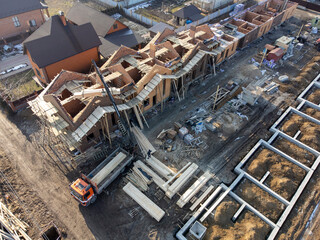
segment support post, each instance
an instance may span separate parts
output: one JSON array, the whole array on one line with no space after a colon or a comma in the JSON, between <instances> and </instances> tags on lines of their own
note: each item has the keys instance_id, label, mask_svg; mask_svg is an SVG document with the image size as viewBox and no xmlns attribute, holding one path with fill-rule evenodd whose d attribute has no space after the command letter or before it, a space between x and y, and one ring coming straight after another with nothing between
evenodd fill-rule
<instances>
[{"instance_id":1,"label":"support post","mask_svg":"<svg viewBox=\"0 0 320 240\"><path fill-rule=\"evenodd\" d=\"M137 106L138 109L147 127L149 128L149 126L141 110L139 106Z\"/></svg>"},{"instance_id":2,"label":"support post","mask_svg":"<svg viewBox=\"0 0 320 240\"><path fill-rule=\"evenodd\" d=\"M124 112L126 119L130 130L131 132L131 125L127 114L126 110L122 111Z\"/></svg>"},{"instance_id":3,"label":"support post","mask_svg":"<svg viewBox=\"0 0 320 240\"><path fill-rule=\"evenodd\" d=\"M184 82L185 74L184 77L183 75L181 79L182 81L182 99L186 98L185 97L185 93L184 89L185 91Z\"/></svg>"},{"instance_id":4,"label":"support post","mask_svg":"<svg viewBox=\"0 0 320 240\"><path fill-rule=\"evenodd\" d=\"M109 141L110 146L112 147L112 142L109 129L108 119L106 113L104 119L105 117L105 120L106 128Z\"/></svg>"},{"instance_id":5,"label":"support post","mask_svg":"<svg viewBox=\"0 0 320 240\"><path fill-rule=\"evenodd\" d=\"M163 92L161 92L160 88L158 85L157 89L159 93L161 100L161 112L163 112ZM163 81L162 84L164 84ZM161 80L164 81L166 80Z\"/></svg>"},{"instance_id":6,"label":"support post","mask_svg":"<svg viewBox=\"0 0 320 240\"><path fill-rule=\"evenodd\" d=\"M177 87L176 83L176 79L173 80L173 81L176 91L177 96L179 101L181 101Z\"/></svg>"},{"instance_id":7,"label":"support post","mask_svg":"<svg viewBox=\"0 0 320 240\"><path fill-rule=\"evenodd\" d=\"M215 110L216 103L219 91L219 85L218 85L215 98L214 100L213 111Z\"/></svg>"},{"instance_id":8,"label":"support post","mask_svg":"<svg viewBox=\"0 0 320 240\"><path fill-rule=\"evenodd\" d=\"M144 127L141 119L136 105L135 107L134 105L133 109L138 121L140 128L143 129Z\"/></svg>"}]
</instances>

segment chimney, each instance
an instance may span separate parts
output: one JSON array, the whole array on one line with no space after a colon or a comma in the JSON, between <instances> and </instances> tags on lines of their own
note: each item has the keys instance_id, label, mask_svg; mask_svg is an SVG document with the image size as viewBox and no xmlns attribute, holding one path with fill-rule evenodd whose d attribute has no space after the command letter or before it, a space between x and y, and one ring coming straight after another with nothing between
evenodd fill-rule
<instances>
[{"instance_id":1,"label":"chimney","mask_svg":"<svg viewBox=\"0 0 320 240\"><path fill-rule=\"evenodd\" d=\"M63 11L59 11L59 14L61 21L65 27L67 24L66 19Z\"/></svg>"},{"instance_id":2,"label":"chimney","mask_svg":"<svg viewBox=\"0 0 320 240\"><path fill-rule=\"evenodd\" d=\"M156 48L155 44L151 43L150 46L149 56L154 59L155 59L155 56Z\"/></svg>"},{"instance_id":3,"label":"chimney","mask_svg":"<svg viewBox=\"0 0 320 240\"><path fill-rule=\"evenodd\" d=\"M195 38L196 26L192 25L191 26L189 32L190 34L190 36L193 40Z\"/></svg>"}]
</instances>

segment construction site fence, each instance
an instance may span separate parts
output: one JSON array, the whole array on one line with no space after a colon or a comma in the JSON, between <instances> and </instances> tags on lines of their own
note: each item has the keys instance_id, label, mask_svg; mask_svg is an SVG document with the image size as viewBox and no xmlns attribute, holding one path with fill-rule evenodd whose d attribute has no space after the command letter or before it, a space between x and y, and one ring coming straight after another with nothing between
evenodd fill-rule
<instances>
[{"instance_id":1,"label":"construction site fence","mask_svg":"<svg viewBox=\"0 0 320 240\"><path fill-rule=\"evenodd\" d=\"M130 6L143 2L145 2L145 0L126 0L122 1L118 0L119 1L115 0L95 0L113 7L120 7L122 8Z\"/></svg>"},{"instance_id":2,"label":"construction site fence","mask_svg":"<svg viewBox=\"0 0 320 240\"><path fill-rule=\"evenodd\" d=\"M127 16L129 16L139 21L148 25L153 26L157 24L158 22L152 19L150 19L140 14L135 13L134 10L130 10L130 9L123 8L123 10Z\"/></svg>"},{"instance_id":3,"label":"construction site fence","mask_svg":"<svg viewBox=\"0 0 320 240\"><path fill-rule=\"evenodd\" d=\"M228 6L208 15L201 19L195 22L188 24L187 24L176 29L175 31L178 32L188 29L193 25L195 26L203 24L210 21L211 20L227 13L232 11L236 5L237 4L233 4ZM159 22L152 19L146 17L140 14L135 13L134 11L129 9L123 8L123 10L127 16L129 16L135 19L148 25L153 26L157 24Z\"/></svg>"},{"instance_id":4,"label":"construction site fence","mask_svg":"<svg viewBox=\"0 0 320 240\"><path fill-rule=\"evenodd\" d=\"M180 32L189 29L193 24L193 26L197 26L205 23L210 21L215 18L219 17L229 12L233 11L233 10L236 5L237 4L233 4L228 6L208 15L201 19L195 22L189 23L191 24L187 24L184 26L182 26L176 29L175 32Z\"/></svg>"},{"instance_id":5,"label":"construction site fence","mask_svg":"<svg viewBox=\"0 0 320 240\"><path fill-rule=\"evenodd\" d=\"M306 7L308 9L314 10L320 12L320 5L314 3L301 0L290 0L297 3L302 6Z\"/></svg>"}]
</instances>

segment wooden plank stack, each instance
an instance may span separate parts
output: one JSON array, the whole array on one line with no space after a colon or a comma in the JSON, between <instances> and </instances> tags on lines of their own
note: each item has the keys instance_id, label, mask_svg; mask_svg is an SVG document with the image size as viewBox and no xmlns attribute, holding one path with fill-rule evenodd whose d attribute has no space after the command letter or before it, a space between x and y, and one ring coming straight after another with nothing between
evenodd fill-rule
<instances>
[{"instance_id":1,"label":"wooden plank stack","mask_svg":"<svg viewBox=\"0 0 320 240\"><path fill-rule=\"evenodd\" d=\"M134 126L132 129L132 133L133 133L140 148L144 155L146 156L149 150L153 153L157 151L156 150L150 142L146 137L141 131L138 127Z\"/></svg>"},{"instance_id":2,"label":"wooden plank stack","mask_svg":"<svg viewBox=\"0 0 320 240\"><path fill-rule=\"evenodd\" d=\"M101 170L92 178L92 181L98 185L116 168L127 156L127 155L121 152L120 152Z\"/></svg>"},{"instance_id":3,"label":"wooden plank stack","mask_svg":"<svg viewBox=\"0 0 320 240\"><path fill-rule=\"evenodd\" d=\"M191 177L195 172L198 168L198 165L194 163L192 163L181 175L178 179L177 179L169 186L167 191L166 192L166 196L171 199L182 187L183 185L189 181Z\"/></svg>"},{"instance_id":4,"label":"wooden plank stack","mask_svg":"<svg viewBox=\"0 0 320 240\"><path fill-rule=\"evenodd\" d=\"M149 156L151 157L147 157L145 161L150 166L158 173L163 177L167 179L169 179L176 173L173 171L168 167L156 158L153 156Z\"/></svg>"},{"instance_id":5,"label":"wooden plank stack","mask_svg":"<svg viewBox=\"0 0 320 240\"><path fill-rule=\"evenodd\" d=\"M190 201L191 198L197 194L200 190L207 182L207 181L211 179L212 177L211 173L208 171L206 171L198 180L194 182L192 186L181 196L177 203L177 204L180 208L184 207L185 204Z\"/></svg>"},{"instance_id":6,"label":"wooden plank stack","mask_svg":"<svg viewBox=\"0 0 320 240\"><path fill-rule=\"evenodd\" d=\"M143 208L155 219L159 222L163 217L165 214L165 212L160 208L152 201L138 189L133 185L129 182L128 184L123 187L123 190L132 198Z\"/></svg>"}]
</instances>

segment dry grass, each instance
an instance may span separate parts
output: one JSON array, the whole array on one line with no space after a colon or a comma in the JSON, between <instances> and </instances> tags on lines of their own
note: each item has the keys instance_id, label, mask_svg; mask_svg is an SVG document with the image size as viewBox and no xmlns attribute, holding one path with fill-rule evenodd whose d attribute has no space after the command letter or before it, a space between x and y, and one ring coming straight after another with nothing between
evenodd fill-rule
<instances>
[{"instance_id":1,"label":"dry grass","mask_svg":"<svg viewBox=\"0 0 320 240\"><path fill-rule=\"evenodd\" d=\"M0 91L6 95L10 97L11 101L17 100L23 97L33 93L35 91L41 90L42 88L36 84L36 82L31 78L35 75L32 69L31 70L25 71L0 80Z\"/></svg>"},{"instance_id":2,"label":"dry grass","mask_svg":"<svg viewBox=\"0 0 320 240\"><path fill-rule=\"evenodd\" d=\"M58 14L59 11L63 11L63 12L67 13L72 6L75 1L73 0L46 0L46 2L49 8L49 12L51 16L57 14Z\"/></svg>"},{"instance_id":3,"label":"dry grass","mask_svg":"<svg viewBox=\"0 0 320 240\"><path fill-rule=\"evenodd\" d=\"M47 6L48 4L50 16L54 15L59 13L59 11L63 11L66 14L76 1L77 0L46 0ZM79 1L89 6L98 10L105 10L106 8L93 1L87 0L81 0Z\"/></svg>"}]
</instances>

